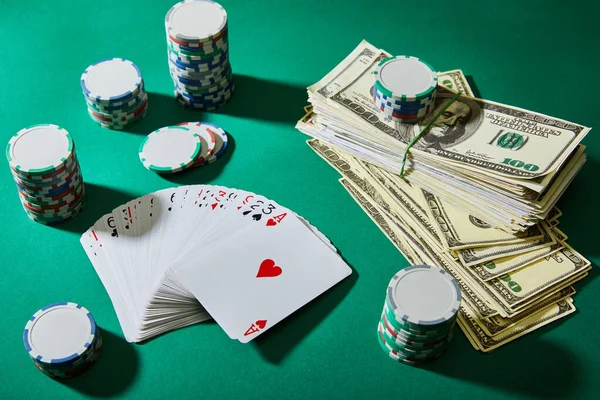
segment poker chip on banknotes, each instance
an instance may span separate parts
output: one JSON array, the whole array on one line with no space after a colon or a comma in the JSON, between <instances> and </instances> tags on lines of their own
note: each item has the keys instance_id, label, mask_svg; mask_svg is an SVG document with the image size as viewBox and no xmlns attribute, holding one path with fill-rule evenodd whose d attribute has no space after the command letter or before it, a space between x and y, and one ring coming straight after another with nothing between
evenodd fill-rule
<instances>
[{"instance_id":1,"label":"poker chip on banknotes","mask_svg":"<svg viewBox=\"0 0 600 400\"><path fill-rule=\"evenodd\" d=\"M399 122L416 122L422 120L430 113L434 106L438 79L435 70L427 63L417 57L405 56L397 56L384 59L379 64L374 74L373 100L384 117Z\"/></svg>"},{"instance_id":2,"label":"poker chip on banknotes","mask_svg":"<svg viewBox=\"0 0 600 400\"><path fill-rule=\"evenodd\" d=\"M67 378L75 376L84 371L96 362L100 355L102 347L102 339L101 334L91 313L84 307L78 304L69 302L62 302L49 305L37 311L28 321L25 327L23 335L24 345L36 368L45 374L53 378Z\"/></svg>"}]
</instances>

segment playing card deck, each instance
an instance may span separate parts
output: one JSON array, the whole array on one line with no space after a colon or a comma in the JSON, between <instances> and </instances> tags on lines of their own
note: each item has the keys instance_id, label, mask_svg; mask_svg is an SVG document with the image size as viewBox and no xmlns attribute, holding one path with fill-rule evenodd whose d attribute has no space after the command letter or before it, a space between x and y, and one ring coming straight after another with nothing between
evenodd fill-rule
<instances>
[{"instance_id":1,"label":"playing card deck","mask_svg":"<svg viewBox=\"0 0 600 400\"><path fill-rule=\"evenodd\" d=\"M81 243L110 297L126 339L131 342L140 342L169 331L213 318L231 338L246 344L351 274L351 270L328 239L307 221L290 210L260 195L220 186L193 185L166 189L130 201L104 216L82 235Z\"/></svg>"}]
</instances>

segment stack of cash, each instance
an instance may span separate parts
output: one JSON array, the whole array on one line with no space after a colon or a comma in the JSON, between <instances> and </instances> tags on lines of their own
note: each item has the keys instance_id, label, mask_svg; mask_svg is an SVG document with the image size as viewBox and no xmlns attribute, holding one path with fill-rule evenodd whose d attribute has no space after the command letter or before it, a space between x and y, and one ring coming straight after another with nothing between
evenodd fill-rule
<instances>
[{"instance_id":1,"label":"stack of cash","mask_svg":"<svg viewBox=\"0 0 600 400\"><path fill-rule=\"evenodd\" d=\"M589 128L532 112L475 98L463 73L459 70L438 73L438 107L442 107L457 90L462 94L433 125L433 129L424 135L410 151L404 178L399 177L400 164L406 145L429 121L411 125L386 121L372 102L372 69L389 54L363 41L343 62L316 84L308 88L311 105L305 108L306 113L296 128L315 139L307 141L310 147L342 175L341 183L411 264L428 264L444 268L458 281L463 298L458 317L458 324L476 349L488 352L540 327L574 312L572 284L586 276L591 263L566 243L567 237L557 226L561 215L555 204L585 161L585 147L579 143Z\"/></svg>"}]
</instances>

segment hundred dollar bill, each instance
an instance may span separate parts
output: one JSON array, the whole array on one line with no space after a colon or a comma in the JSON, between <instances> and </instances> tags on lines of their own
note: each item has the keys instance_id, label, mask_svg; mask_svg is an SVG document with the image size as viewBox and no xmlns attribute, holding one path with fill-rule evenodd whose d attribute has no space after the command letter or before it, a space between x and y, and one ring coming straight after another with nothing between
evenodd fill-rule
<instances>
[{"instance_id":1,"label":"hundred dollar bill","mask_svg":"<svg viewBox=\"0 0 600 400\"><path fill-rule=\"evenodd\" d=\"M553 293L549 296L538 302L534 305L527 308L522 312L510 318L503 318L498 315L488 318L481 318L474 316L474 320L485 332L491 336L495 336L506 329L527 318L533 314L555 303L568 297L572 297L576 292L573 286L568 286Z\"/></svg>"},{"instance_id":2,"label":"hundred dollar bill","mask_svg":"<svg viewBox=\"0 0 600 400\"><path fill-rule=\"evenodd\" d=\"M406 241L401 236L396 234L392 228L377 207L366 201L363 202L357 201L358 204L371 219L412 265L422 262L421 258L416 256ZM346 190L353 196L359 192L346 178L341 178L339 181Z\"/></svg>"},{"instance_id":3,"label":"hundred dollar bill","mask_svg":"<svg viewBox=\"0 0 600 400\"><path fill-rule=\"evenodd\" d=\"M461 276L456 269L430 247L425 241L416 239L408 233L406 229L410 229L409 226L396 223L395 228L405 237L407 241L419 254L421 259L431 260L430 265L436 265L444 269L452 275L458 282L463 298L469 299L470 303L476 307L478 315L489 317L498 314L498 311L490 307L488 300L480 296L476 291L472 290L472 284ZM374 200L369 198L367 194L361 193L359 188L347 179L339 180L349 193L364 210L370 214L382 214ZM386 234L391 231L387 229L381 229Z\"/></svg>"},{"instance_id":4,"label":"hundred dollar bill","mask_svg":"<svg viewBox=\"0 0 600 400\"><path fill-rule=\"evenodd\" d=\"M447 249L454 250L483 247L488 247L494 245L498 245L513 244L527 242L544 237L542 231L536 226L530 227L527 231L519 233L513 234L494 228L489 224L470 214L463 209L453 206L423 189L423 194L427 203L430 215L442 236L444 244Z\"/></svg>"},{"instance_id":5,"label":"hundred dollar bill","mask_svg":"<svg viewBox=\"0 0 600 400\"><path fill-rule=\"evenodd\" d=\"M551 231L558 241L563 242L565 242L568 238L568 236L563 232L555 226L554 225L551 229Z\"/></svg>"},{"instance_id":6,"label":"hundred dollar bill","mask_svg":"<svg viewBox=\"0 0 600 400\"><path fill-rule=\"evenodd\" d=\"M543 309L520 321L509 328L502 331L500 334L493 336L488 335L475 321L475 317L472 311L467 304L461 305L457 322L475 348L484 352L489 352L509 342L552 322L565 317L576 311L573 300L569 297Z\"/></svg>"},{"instance_id":7,"label":"hundred dollar bill","mask_svg":"<svg viewBox=\"0 0 600 400\"><path fill-rule=\"evenodd\" d=\"M508 273L525 267L543 258L550 256L564 247L562 243L564 241L560 241L551 246L512 256L504 257L500 258L473 266L472 268L476 275L481 280L486 281L503 276Z\"/></svg>"},{"instance_id":8,"label":"hundred dollar bill","mask_svg":"<svg viewBox=\"0 0 600 400\"><path fill-rule=\"evenodd\" d=\"M554 285L567 281L573 277L586 273L589 269L591 263L566 243L563 249L540 260L524 268L491 280L486 283L492 292L508 306L514 309L520 304L543 292Z\"/></svg>"},{"instance_id":9,"label":"hundred dollar bill","mask_svg":"<svg viewBox=\"0 0 600 400\"><path fill-rule=\"evenodd\" d=\"M415 156L421 160L430 159L444 163L458 163L475 171L522 180L540 177L555 172L589 132L589 128L573 123L541 114L464 95L450 105L442 117L435 121L432 128L413 148ZM378 150L377 145L369 148L396 170L400 169L399 161L407 145L429 122L430 117L417 124L403 124L383 119L372 101L373 73L381 61L391 55L363 41L357 48L319 82L308 88L310 99L315 107L323 105L320 112L335 110L365 128L355 132L352 140L366 145L379 142L387 151ZM442 91L437 97L433 115L447 103L453 95Z\"/></svg>"},{"instance_id":10,"label":"hundred dollar bill","mask_svg":"<svg viewBox=\"0 0 600 400\"><path fill-rule=\"evenodd\" d=\"M464 266L469 267L486 262L505 257L522 254L535 250L550 247L557 243L556 239L552 236L547 227L542 223L529 228L529 231L533 231L537 234L536 230L542 234L540 238L522 243L501 245L497 245L486 247L463 249L456 251L461 262Z\"/></svg>"},{"instance_id":11,"label":"hundred dollar bill","mask_svg":"<svg viewBox=\"0 0 600 400\"><path fill-rule=\"evenodd\" d=\"M557 222L562 215L562 211L556 207L553 207L553 208L549 213L546 219L547 222L552 222L556 220Z\"/></svg>"}]
</instances>

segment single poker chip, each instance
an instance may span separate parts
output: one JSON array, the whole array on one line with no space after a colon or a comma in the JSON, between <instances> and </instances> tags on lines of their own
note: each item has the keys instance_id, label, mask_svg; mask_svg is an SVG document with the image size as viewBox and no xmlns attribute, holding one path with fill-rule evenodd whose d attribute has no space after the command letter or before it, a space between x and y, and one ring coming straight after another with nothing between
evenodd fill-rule
<instances>
[{"instance_id":1,"label":"single poker chip","mask_svg":"<svg viewBox=\"0 0 600 400\"><path fill-rule=\"evenodd\" d=\"M226 148L227 150L228 138L227 133L221 128L213 124L208 123L204 122L203 124L206 125L209 130L214 134L215 138L215 147L213 153L213 155L208 158L208 163L212 163L216 161L224 155Z\"/></svg>"},{"instance_id":2,"label":"single poker chip","mask_svg":"<svg viewBox=\"0 0 600 400\"><path fill-rule=\"evenodd\" d=\"M9 140L6 151L6 155L12 169L18 173L34 175L40 175L49 174L63 167L67 160L71 158L73 150L73 141L71 136L65 129L53 124L46 124L44 125L35 125L21 130Z\"/></svg>"},{"instance_id":3,"label":"single poker chip","mask_svg":"<svg viewBox=\"0 0 600 400\"><path fill-rule=\"evenodd\" d=\"M158 173L173 173L181 171L192 166L201 154L201 140L199 135L189 128L181 126L168 126L157 130L148 135L141 145L139 151L139 156L143 165L148 169Z\"/></svg>"},{"instance_id":4,"label":"single poker chip","mask_svg":"<svg viewBox=\"0 0 600 400\"><path fill-rule=\"evenodd\" d=\"M227 14L224 8L217 3L207 0L187 0L176 4L167 12L165 19L165 25L168 35L188 46L192 43L199 43L211 42L218 39L226 28L227 24Z\"/></svg>"},{"instance_id":5,"label":"single poker chip","mask_svg":"<svg viewBox=\"0 0 600 400\"><path fill-rule=\"evenodd\" d=\"M57 365L70 362L77 359L89 349L95 338L97 329L95 321L87 309L80 305L68 302L52 304L41 309L30 318L26 325L23 336L25 347L31 358L40 363L51 365Z\"/></svg>"},{"instance_id":6,"label":"single poker chip","mask_svg":"<svg viewBox=\"0 0 600 400\"><path fill-rule=\"evenodd\" d=\"M103 60L88 67L81 76L81 86L84 93L87 97L100 101L114 102L132 96L139 93L142 82L142 76L138 67L131 61L119 58L114 58Z\"/></svg>"},{"instance_id":7,"label":"single poker chip","mask_svg":"<svg viewBox=\"0 0 600 400\"><path fill-rule=\"evenodd\" d=\"M416 57L404 56L397 56L385 59L379 63L377 69L374 73L375 81L375 86L379 92L387 96L402 100L416 101L428 97L436 90L438 78L436 72L430 65Z\"/></svg>"},{"instance_id":8,"label":"single poker chip","mask_svg":"<svg viewBox=\"0 0 600 400\"><path fill-rule=\"evenodd\" d=\"M193 131L199 135L202 143L201 154L193 165L195 167L197 167L208 164L208 159L212 156L215 149L216 143L216 136L213 132L205 123L199 122L185 122L176 125L179 126L183 126L188 128Z\"/></svg>"},{"instance_id":9,"label":"single poker chip","mask_svg":"<svg viewBox=\"0 0 600 400\"><path fill-rule=\"evenodd\" d=\"M391 312L396 316L396 320L418 326L433 326L445 323L454 319L459 309L461 301L461 294L457 283L452 276L439 268L428 266L408 266L395 275L388 286L386 299L389 303Z\"/></svg>"}]
</instances>

